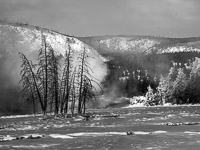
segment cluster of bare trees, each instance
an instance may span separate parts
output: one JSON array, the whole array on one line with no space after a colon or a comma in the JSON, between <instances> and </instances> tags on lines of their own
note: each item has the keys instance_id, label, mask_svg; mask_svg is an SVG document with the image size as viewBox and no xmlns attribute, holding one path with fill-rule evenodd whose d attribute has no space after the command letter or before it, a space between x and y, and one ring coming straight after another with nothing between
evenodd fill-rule
<instances>
[{"instance_id":1,"label":"cluster of bare trees","mask_svg":"<svg viewBox=\"0 0 200 150\"><path fill-rule=\"evenodd\" d=\"M35 113L39 102L39 105L44 115L49 111L54 113L55 115L59 114L63 114L65 115L69 114L69 109L72 115L75 113L84 114L86 109L86 103L91 100L95 98L95 94L97 91L94 85L95 84L100 87L97 81L92 75L93 72L87 60L91 57L87 53L86 49L84 47L82 52L78 55L77 60L74 60L73 53L74 55L74 50L70 46L71 39L66 38L66 51L63 65L60 64L59 56L56 56L53 49L48 41L47 43L46 37L42 34L42 41L41 48L38 55L38 63L33 65L33 62L26 57L23 53L19 53L21 60L22 58L21 73L20 71L21 78L20 82L22 83L22 97L32 103L34 112Z\"/></svg>"}]
</instances>

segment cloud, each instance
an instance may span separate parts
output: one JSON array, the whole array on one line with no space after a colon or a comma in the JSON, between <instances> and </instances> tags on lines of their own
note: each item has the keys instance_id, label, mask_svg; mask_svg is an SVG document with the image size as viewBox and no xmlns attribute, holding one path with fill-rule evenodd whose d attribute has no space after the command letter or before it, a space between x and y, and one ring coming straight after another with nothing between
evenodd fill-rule
<instances>
[{"instance_id":1,"label":"cloud","mask_svg":"<svg viewBox=\"0 0 200 150\"><path fill-rule=\"evenodd\" d=\"M67 34L79 36L114 34L145 34L169 36L199 36L200 32L197 27L200 25L200 1L196 0L122 0L75 0L34 0L0 0L0 19L7 19L13 21L18 21L27 22L41 26L51 28Z\"/></svg>"}]
</instances>

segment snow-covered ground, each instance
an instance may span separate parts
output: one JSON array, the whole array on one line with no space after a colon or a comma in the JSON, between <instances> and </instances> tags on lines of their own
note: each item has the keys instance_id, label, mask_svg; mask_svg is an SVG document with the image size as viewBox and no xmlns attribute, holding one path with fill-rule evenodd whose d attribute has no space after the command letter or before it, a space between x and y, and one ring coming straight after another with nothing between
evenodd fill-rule
<instances>
[{"instance_id":1,"label":"snow-covered ground","mask_svg":"<svg viewBox=\"0 0 200 150\"><path fill-rule=\"evenodd\" d=\"M149 149L178 149L182 150L191 149L199 149L200 143L200 106L187 106L180 105L182 106L137 107L131 108L115 108L87 110L92 114L88 121L85 121L84 117L62 118L51 118L45 119L40 115L35 116L31 115L3 117L0 118L0 149L53 149L85 149L90 150L97 149L101 150L106 149L114 149L118 150L123 149L140 149L144 150Z\"/></svg>"},{"instance_id":2,"label":"snow-covered ground","mask_svg":"<svg viewBox=\"0 0 200 150\"><path fill-rule=\"evenodd\" d=\"M9 119L14 118L22 118L31 117L38 116L42 116L42 114L34 114L36 115L32 114L28 115L29 114L25 115L15 115L5 116L1 116L0 118L3 119L7 119L11 118Z\"/></svg>"}]
</instances>

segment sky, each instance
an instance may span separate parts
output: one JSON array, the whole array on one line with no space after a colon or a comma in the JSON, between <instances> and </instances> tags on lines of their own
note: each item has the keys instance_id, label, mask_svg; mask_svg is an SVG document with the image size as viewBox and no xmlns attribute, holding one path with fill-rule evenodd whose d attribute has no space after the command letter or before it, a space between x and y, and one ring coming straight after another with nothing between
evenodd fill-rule
<instances>
[{"instance_id":1,"label":"sky","mask_svg":"<svg viewBox=\"0 0 200 150\"><path fill-rule=\"evenodd\" d=\"M48 28L70 35L79 36L115 35L146 35L172 37L189 37L200 36L200 0L0 0L0 20L5 20L11 22L21 22Z\"/></svg>"}]
</instances>

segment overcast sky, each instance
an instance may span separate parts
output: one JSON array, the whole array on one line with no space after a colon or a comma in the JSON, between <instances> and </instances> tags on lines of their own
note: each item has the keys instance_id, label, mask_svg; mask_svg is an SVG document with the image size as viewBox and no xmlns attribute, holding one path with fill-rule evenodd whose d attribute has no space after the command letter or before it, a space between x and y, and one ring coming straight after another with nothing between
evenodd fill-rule
<instances>
[{"instance_id":1,"label":"overcast sky","mask_svg":"<svg viewBox=\"0 0 200 150\"><path fill-rule=\"evenodd\" d=\"M200 0L0 0L0 19L10 21L12 22L17 21L25 23L27 22L31 24L56 30L71 35L80 36L103 35L116 35L120 34L139 35L156 35L172 37L177 37L200 36Z\"/></svg>"}]
</instances>

